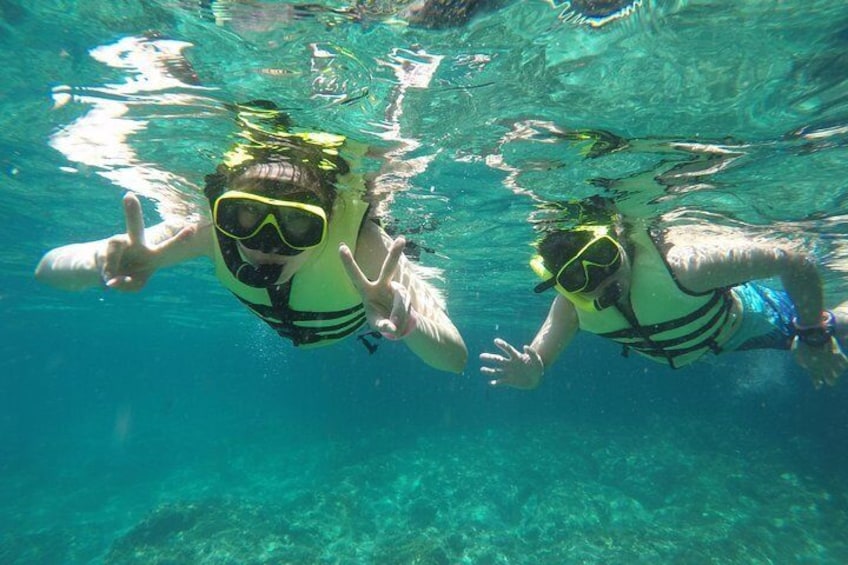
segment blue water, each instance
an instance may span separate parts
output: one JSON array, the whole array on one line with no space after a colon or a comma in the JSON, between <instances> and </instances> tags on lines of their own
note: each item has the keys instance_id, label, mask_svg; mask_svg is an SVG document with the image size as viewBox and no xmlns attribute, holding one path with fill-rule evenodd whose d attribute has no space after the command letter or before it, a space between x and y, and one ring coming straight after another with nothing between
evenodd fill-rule
<instances>
[{"instance_id":1,"label":"blue water","mask_svg":"<svg viewBox=\"0 0 848 565\"><path fill-rule=\"evenodd\" d=\"M723 356L674 372L589 336L581 334L535 392L487 389L476 357L497 335L517 344L531 340L551 298L534 295L528 261L538 203L607 193L652 220L735 228L764 237L787 237L806 245L819 257L829 306L848 299L845 258L848 116L848 10L836 1L641 1L633 13L597 28L566 14L563 2L495 2L441 27L407 22L391 2L362 2L354 18L347 2L328 2L309 14L282 2L210 3L172 0L109 2L0 0L0 242L0 563L848 563L847 384L816 391L784 352L760 351ZM433 372L399 344L384 343L373 356L354 340L324 350L296 351L250 315L217 284L206 261L196 260L157 274L141 294L63 293L36 284L31 273L44 251L64 243L97 239L123 230L120 201L127 189L141 194L147 223L204 213L199 188L235 135L228 102L274 99L299 122L388 148L411 167L396 177L388 217L422 248L421 262L444 270L449 309L472 354L463 376ZM629 142L626 148L586 158L599 131ZM562 133L584 131L583 141Z\"/></svg>"}]
</instances>

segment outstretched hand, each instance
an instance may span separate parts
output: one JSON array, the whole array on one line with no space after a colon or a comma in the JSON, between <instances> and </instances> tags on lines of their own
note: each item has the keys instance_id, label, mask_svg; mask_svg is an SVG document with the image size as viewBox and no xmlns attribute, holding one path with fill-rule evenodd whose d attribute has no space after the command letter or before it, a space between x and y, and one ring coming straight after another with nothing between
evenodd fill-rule
<instances>
[{"instance_id":1,"label":"outstretched hand","mask_svg":"<svg viewBox=\"0 0 848 565\"><path fill-rule=\"evenodd\" d=\"M835 338L831 337L830 341L820 347L809 346L796 337L793 341L792 350L797 363L808 372L815 388L819 388L824 384L831 386L835 385L838 379L848 368L848 360Z\"/></svg>"},{"instance_id":2,"label":"outstretched hand","mask_svg":"<svg viewBox=\"0 0 848 565\"><path fill-rule=\"evenodd\" d=\"M144 286L158 267L158 258L168 251L170 247L182 241L194 233L195 226L186 226L174 235L157 244L148 246L145 241L145 227L140 203L135 194L129 193L124 197L123 202L127 233L114 236L107 240L105 250L102 255L97 257L97 261L102 279L107 287L122 291L138 291Z\"/></svg>"},{"instance_id":3,"label":"outstretched hand","mask_svg":"<svg viewBox=\"0 0 848 565\"><path fill-rule=\"evenodd\" d=\"M496 387L506 386L527 390L535 389L541 381L544 371L544 364L538 353L530 345L525 345L522 353L503 339L495 338L494 345L501 350L504 355L485 353L480 354L480 360L493 366L482 366L480 372L490 377L489 384Z\"/></svg>"},{"instance_id":4,"label":"outstretched hand","mask_svg":"<svg viewBox=\"0 0 848 565\"><path fill-rule=\"evenodd\" d=\"M392 242L377 279L373 282L362 272L349 247L343 243L339 247L340 256L348 275L362 297L367 319L371 327L389 339L401 339L410 333L416 326L416 319L409 292L399 283L393 279L406 242L402 236Z\"/></svg>"}]
</instances>

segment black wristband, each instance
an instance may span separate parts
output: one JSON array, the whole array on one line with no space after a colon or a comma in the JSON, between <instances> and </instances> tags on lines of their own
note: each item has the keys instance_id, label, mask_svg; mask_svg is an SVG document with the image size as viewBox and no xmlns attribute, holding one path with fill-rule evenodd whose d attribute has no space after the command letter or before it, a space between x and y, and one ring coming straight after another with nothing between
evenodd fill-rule
<instances>
[{"instance_id":1,"label":"black wristband","mask_svg":"<svg viewBox=\"0 0 848 565\"><path fill-rule=\"evenodd\" d=\"M833 332L832 328L815 327L807 330L797 331L797 335L800 341L808 345L815 347L819 347L829 343L833 336Z\"/></svg>"},{"instance_id":2,"label":"black wristband","mask_svg":"<svg viewBox=\"0 0 848 565\"><path fill-rule=\"evenodd\" d=\"M821 325L806 327L799 326L797 320L793 320L795 334L801 342L813 347L820 347L830 342L834 334L834 328L835 322L833 314L828 311L823 314Z\"/></svg>"}]
</instances>

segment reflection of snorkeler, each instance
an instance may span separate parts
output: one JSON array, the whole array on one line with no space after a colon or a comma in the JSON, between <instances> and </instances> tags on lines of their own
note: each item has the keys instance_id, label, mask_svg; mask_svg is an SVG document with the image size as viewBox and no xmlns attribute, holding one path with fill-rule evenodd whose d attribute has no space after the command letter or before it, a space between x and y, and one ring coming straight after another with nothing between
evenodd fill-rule
<instances>
[{"instance_id":1,"label":"reflection of snorkeler","mask_svg":"<svg viewBox=\"0 0 848 565\"><path fill-rule=\"evenodd\" d=\"M250 309L295 346L329 345L356 332L366 322L388 339L403 340L416 355L437 369L460 373L468 356L461 337L445 312L443 300L418 269L403 256L404 238L392 240L369 216L369 206L362 199L366 181L356 169L355 159L364 155L363 147L341 136L292 128L287 117L269 103L258 102L236 107L245 140L229 152L215 174L208 175L205 190L212 213L212 225L163 223L145 230L138 199L131 193L124 199L127 233L98 241L61 247L48 252L36 268L37 279L61 289L77 290L104 284L109 288L128 291L140 290L157 269L203 255L213 258L218 279Z\"/></svg>"},{"instance_id":2,"label":"reflection of snorkeler","mask_svg":"<svg viewBox=\"0 0 848 565\"><path fill-rule=\"evenodd\" d=\"M313 17L328 24L344 21L371 22L388 21L428 28L445 28L463 25L480 12L506 4L508 0L392 0L377 2L370 0L354 0L346 6L332 7L314 3L261 3L250 0L208 0L201 3L201 8L220 25L230 22L237 27L250 26L254 32L259 28L279 26L281 22Z\"/></svg>"},{"instance_id":3,"label":"reflection of snorkeler","mask_svg":"<svg viewBox=\"0 0 848 565\"><path fill-rule=\"evenodd\" d=\"M485 364L481 369L492 385L531 389L538 386L543 376L580 328L620 343L626 351L632 350L674 368L690 364L707 354L749 349L791 349L798 364L808 371L815 386L833 385L848 366L843 350L848 341L848 302L831 311L824 308L820 276L811 256L790 247L739 238L731 245L711 239L699 240L689 231L684 242L665 241L666 234L626 221L614 211L602 210L591 220L566 230L551 231L536 243L537 254L530 265L543 282L536 287L536 293L555 288L557 293L546 319L531 344L520 351L499 338L494 343L503 354L484 353L480 357ZM772 290L753 281L779 276L785 291Z\"/></svg>"},{"instance_id":4,"label":"reflection of snorkeler","mask_svg":"<svg viewBox=\"0 0 848 565\"><path fill-rule=\"evenodd\" d=\"M643 4L643 0L547 0L557 9L561 8L560 19L573 23L597 28L628 16Z\"/></svg>"}]
</instances>

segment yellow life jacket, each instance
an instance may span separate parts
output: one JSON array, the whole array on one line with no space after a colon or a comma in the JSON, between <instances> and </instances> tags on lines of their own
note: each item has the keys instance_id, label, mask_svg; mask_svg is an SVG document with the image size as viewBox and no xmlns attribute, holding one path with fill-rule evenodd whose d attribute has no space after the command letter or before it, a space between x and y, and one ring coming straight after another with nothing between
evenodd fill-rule
<instances>
[{"instance_id":1,"label":"yellow life jacket","mask_svg":"<svg viewBox=\"0 0 848 565\"><path fill-rule=\"evenodd\" d=\"M735 323L739 316L738 309L729 289L718 289L702 293L696 293L683 288L674 277L656 243L648 232L639 230L631 234L630 241L633 245L630 255L632 276L629 294L629 312L626 301L599 311L576 307L580 328L623 344L625 351L632 349L654 360L676 368L689 364L708 352L719 353L734 331Z\"/></svg>"},{"instance_id":2,"label":"yellow life jacket","mask_svg":"<svg viewBox=\"0 0 848 565\"><path fill-rule=\"evenodd\" d=\"M349 278L339 255L339 244L344 241L351 250L355 250L359 231L368 213L368 204L362 201L355 190L342 190L338 192L330 218L326 240L310 259L285 283L268 287L253 287L239 281L226 265L219 243L216 238L214 258L216 275L223 285L282 336L298 347L307 347L328 345L344 338L359 329L366 321L364 307L359 293Z\"/></svg>"}]
</instances>

